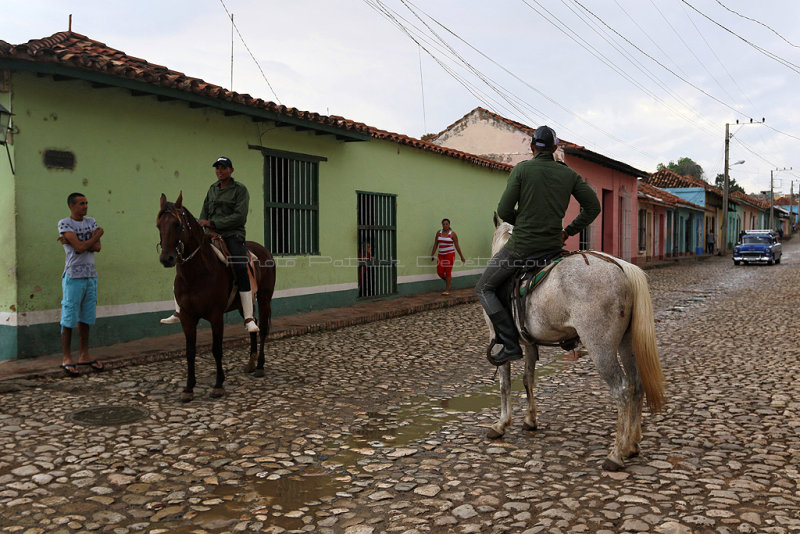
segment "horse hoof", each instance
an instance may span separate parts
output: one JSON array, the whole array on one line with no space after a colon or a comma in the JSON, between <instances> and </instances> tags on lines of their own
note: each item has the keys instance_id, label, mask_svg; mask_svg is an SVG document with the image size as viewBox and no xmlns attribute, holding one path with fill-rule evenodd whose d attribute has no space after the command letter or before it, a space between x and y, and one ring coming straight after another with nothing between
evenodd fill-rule
<instances>
[{"instance_id":1,"label":"horse hoof","mask_svg":"<svg viewBox=\"0 0 800 534\"><path fill-rule=\"evenodd\" d=\"M498 432L495 429L491 428L487 431L487 438L492 439L492 440L501 438L503 435L502 433Z\"/></svg>"},{"instance_id":2,"label":"horse hoof","mask_svg":"<svg viewBox=\"0 0 800 534\"><path fill-rule=\"evenodd\" d=\"M638 457L640 453L640 450L638 446L636 446L632 451L628 453L627 458L631 458Z\"/></svg>"},{"instance_id":3,"label":"horse hoof","mask_svg":"<svg viewBox=\"0 0 800 534\"><path fill-rule=\"evenodd\" d=\"M607 457L602 466L603 470L612 472L616 472L622 470L624 466L614 461Z\"/></svg>"},{"instance_id":4,"label":"horse hoof","mask_svg":"<svg viewBox=\"0 0 800 534\"><path fill-rule=\"evenodd\" d=\"M225 392L223 388L214 388L211 393L210 396L213 398L218 398L223 397Z\"/></svg>"},{"instance_id":5,"label":"horse hoof","mask_svg":"<svg viewBox=\"0 0 800 534\"><path fill-rule=\"evenodd\" d=\"M523 430L528 431L536 431L537 429L538 428L536 423L533 424L533 425L523 422Z\"/></svg>"},{"instance_id":6,"label":"horse hoof","mask_svg":"<svg viewBox=\"0 0 800 534\"><path fill-rule=\"evenodd\" d=\"M263 368L259 369L255 369L254 374L255 377L263 377L265 376L265 372Z\"/></svg>"},{"instance_id":7,"label":"horse hoof","mask_svg":"<svg viewBox=\"0 0 800 534\"><path fill-rule=\"evenodd\" d=\"M191 392L182 392L180 397L180 401L185 403L190 401L193 400L193 393Z\"/></svg>"}]
</instances>

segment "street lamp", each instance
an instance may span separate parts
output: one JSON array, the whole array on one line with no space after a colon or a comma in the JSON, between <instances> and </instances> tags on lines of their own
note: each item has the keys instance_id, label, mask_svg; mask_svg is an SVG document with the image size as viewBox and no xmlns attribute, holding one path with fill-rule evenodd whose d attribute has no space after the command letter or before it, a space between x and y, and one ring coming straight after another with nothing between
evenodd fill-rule
<instances>
[{"instance_id":1,"label":"street lamp","mask_svg":"<svg viewBox=\"0 0 800 534\"><path fill-rule=\"evenodd\" d=\"M10 155L10 153L7 142L7 136L11 129L11 118L13 114L0 103L0 145L4 145L6 148L8 158L12 173L14 174L13 164Z\"/></svg>"}]
</instances>

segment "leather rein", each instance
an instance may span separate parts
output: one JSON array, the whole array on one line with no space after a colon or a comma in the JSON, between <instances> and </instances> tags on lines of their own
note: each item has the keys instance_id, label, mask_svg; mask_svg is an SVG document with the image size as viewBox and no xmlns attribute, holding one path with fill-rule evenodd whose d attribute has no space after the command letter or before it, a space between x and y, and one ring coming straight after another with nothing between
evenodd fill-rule
<instances>
[{"instance_id":1,"label":"leather rein","mask_svg":"<svg viewBox=\"0 0 800 534\"><path fill-rule=\"evenodd\" d=\"M163 210L159 217L164 214L168 214L174 216L181 224L181 236L187 231L191 234L192 228L190 222L185 219L185 213L183 209L178 210L177 208L174 207ZM180 263L184 264L189 261L198 253L202 246L202 241L192 253L183 258L183 254L185 246L182 239L179 238L175 248L177 258ZM160 240L156 248L164 248Z\"/></svg>"}]
</instances>

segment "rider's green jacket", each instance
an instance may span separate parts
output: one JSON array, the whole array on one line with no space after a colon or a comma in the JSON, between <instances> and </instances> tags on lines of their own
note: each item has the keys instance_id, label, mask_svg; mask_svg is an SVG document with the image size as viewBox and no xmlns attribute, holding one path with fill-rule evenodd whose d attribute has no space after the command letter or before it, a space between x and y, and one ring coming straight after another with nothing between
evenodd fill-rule
<instances>
[{"instance_id":1,"label":"rider's green jacket","mask_svg":"<svg viewBox=\"0 0 800 534\"><path fill-rule=\"evenodd\" d=\"M199 219L206 219L210 221L216 231L224 237L235 235L245 238L245 227L249 206L249 193L245 186L232 178L225 188L221 188L219 182L212 184L205 198Z\"/></svg>"},{"instance_id":2,"label":"rider's green jacket","mask_svg":"<svg viewBox=\"0 0 800 534\"><path fill-rule=\"evenodd\" d=\"M581 207L580 213L564 230L569 235L577 234L594 220L601 211L600 203L594 191L578 174L563 163L555 161L550 152L540 152L534 158L517 164L510 174L506 188L497 207L497 213L503 220L514 225L513 232L505 247L524 256L540 252L559 250L563 245L561 237L563 219L571 197L575 197Z\"/></svg>"}]
</instances>

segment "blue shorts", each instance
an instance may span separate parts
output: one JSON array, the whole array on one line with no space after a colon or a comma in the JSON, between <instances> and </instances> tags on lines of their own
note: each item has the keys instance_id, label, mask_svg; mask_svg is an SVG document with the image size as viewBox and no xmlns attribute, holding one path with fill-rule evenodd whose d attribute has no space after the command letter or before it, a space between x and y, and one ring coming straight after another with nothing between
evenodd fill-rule
<instances>
[{"instance_id":1,"label":"blue shorts","mask_svg":"<svg viewBox=\"0 0 800 534\"><path fill-rule=\"evenodd\" d=\"M96 314L97 290L97 277L73 279L66 274L62 274L62 290L63 294L61 316L60 324L64 327L71 328L75 328L79 322L91 325L95 324Z\"/></svg>"}]
</instances>

